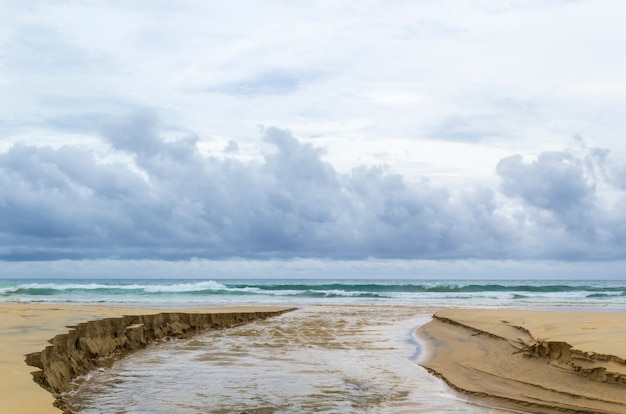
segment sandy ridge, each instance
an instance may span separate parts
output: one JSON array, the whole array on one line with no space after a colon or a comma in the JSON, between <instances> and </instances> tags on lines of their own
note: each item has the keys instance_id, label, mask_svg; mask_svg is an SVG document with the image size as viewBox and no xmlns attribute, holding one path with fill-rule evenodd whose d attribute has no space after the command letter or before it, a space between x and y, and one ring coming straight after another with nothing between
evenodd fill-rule
<instances>
[{"instance_id":1,"label":"sandy ridge","mask_svg":"<svg viewBox=\"0 0 626 414\"><path fill-rule=\"evenodd\" d=\"M267 306L190 309L166 309L126 308L110 306L81 305L0 303L0 413L23 414L58 414L62 412L59 408L53 406L56 397L33 381L33 367L26 365L25 358L28 354L30 362L41 365L34 354L39 353L51 345L49 341L59 335L69 335L68 328L75 329L90 321L98 320L149 315L182 313L187 315L206 314L212 315L233 313L237 314L259 312L286 312L289 308ZM124 330L128 327L129 337L140 343L153 335L143 322L128 318ZM178 322L169 326L163 325L163 335L183 335L182 329L187 324ZM83 340L84 346L88 342L93 346L107 341L89 341ZM56 372L64 372L65 368L61 368Z\"/></svg>"},{"instance_id":2,"label":"sandy ridge","mask_svg":"<svg viewBox=\"0 0 626 414\"><path fill-rule=\"evenodd\" d=\"M257 320L280 315L286 311L252 311L250 312L202 313L170 312L146 315L136 315L102 319L82 323L70 329L69 333L59 334L50 340L51 345L46 347L43 351L26 355L26 363L41 370L33 373L34 380L56 397L55 405L67 413L73 412L66 404L62 394L71 389L72 380L102 366L109 365L109 360L119 358L132 351L143 348L156 341L173 338L186 338L210 329L224 329Z\"/></svg>"},{"instance_id":3,"label":"sandy ridge","mask_svg":"<svg viewBox=\"0 0 626 414\"><path fill-rule=\"evenodd\" d=\"M419 363L430 372L441 378L455 389L499 406L537 413L573 412L580 413L626 413L626 367L622 353L626 352L626 336L622 329L625 318L621 313L552 312L497 310L440 310L434 316L432 321L418 329L418 335L426 342L428 352ZM595 352L596 348L623 352L615 355Z\"/></svg>"}]
</instances>

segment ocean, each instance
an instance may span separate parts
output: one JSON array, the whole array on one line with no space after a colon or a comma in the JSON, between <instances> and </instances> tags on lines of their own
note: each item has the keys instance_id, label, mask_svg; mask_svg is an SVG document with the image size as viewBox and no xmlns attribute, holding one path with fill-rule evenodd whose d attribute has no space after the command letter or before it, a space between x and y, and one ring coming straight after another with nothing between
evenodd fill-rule
<instances>
[{"instance_id":1,"label":"ocean","mask_svg":"<svg viewBox=\"0 0 626 414\"><path fill-rule=\"evenodd\" d=\"M204 307L208 306L272 304L295 306L318 304L397 304L428 306L457 306L484 307L505 306L622 308L626 306L626 281L597 281L481 280L337 280L319 279L315 280L253 279L245 280L149 279L91 279L87 280L71 279L22 279L16 280L0 279L0 301L7 302L73 303L175 307L187 306Z\"/></svg>"},{"instance_id":2,"label":"ocean","mask_svg":"<svg viewBox=\"0 0 626 414\"><path fill-rule=\"evenodd\" d=\"M240 305L281 305L298 308L294 312L226 330L205 332L191 339L173 340L150 346L81 379L66 397L71 407L80 414L111 413L252 414L291 413L511 413L496 407L486 407L451 390L440 380L427 373L417 362L424 350L414 334L416 328L429 320L433 312L444 307L512 308L611 311L626 311L626 281L492 281L380 280L118 280L0 280L0 301L11 302L68 303L171 308Z\"/></svg>"}]
</instances>

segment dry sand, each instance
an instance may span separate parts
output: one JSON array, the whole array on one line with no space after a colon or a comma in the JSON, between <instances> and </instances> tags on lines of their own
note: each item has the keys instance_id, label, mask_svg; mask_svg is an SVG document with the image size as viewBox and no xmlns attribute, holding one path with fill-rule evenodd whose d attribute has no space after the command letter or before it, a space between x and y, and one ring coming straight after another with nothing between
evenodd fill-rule
<instances>
[{"instance_id":1,"label":"dry sand","mask_svg":"<svg viewBox=\"0 0 626 414\"><path fill-rule=\"evenodd\" d=\"M584 312L446 309L436 313L432 321L418 329L418 335L426 344L427 351L419 363L432 373L442 378L454 388L491 405L533 413L626 413L626 314L615 312Z\"/></svg>"},{"instance_id":2,"label":"dry sand","mask_svg":"<svg viewBox=\"0 0 626 414\"><path fill-rule=\"evenodd\" d=\"M490 310L451 310L437 311L433 320L419 329L418 334L426 344L427 351L420 363L431 372L443 378L453 387L493 405L508 408L520 408L525 412L548 413L562 412L595 413L626 413L626 315L621 313ZM180 311L191 313L281 311L280 307L245 307L175 310L65 305L10 304L0 304L0 413L25 414L62 412L53 406L54 397L34 382L31 375L36 369L25 364L24 355L43 350L54 336L68 331L67 327L91 320L128 315L141 315Z\"/></svg>"},{"instance_id":3,"label":"dry sand","mask_svg":"<svg viewBox=\"0 0 626 414\"><path fill-rule=\"evenodd\" d=\"M161 309L127 308L98 306L22 304L14 304L0 303L0 413L23 414L58 414L63 412L53 406L54 396L34 382L31 373L37 369L26 365L23 358L27 354L41 351L49 344L48 340L61 333L66 333L69 326L92 320L125 315L139 315L154 314L162 312L217 313L271 311L280 311L286 308L260 306L200 309Z\"/></svg>"}]
</instances>

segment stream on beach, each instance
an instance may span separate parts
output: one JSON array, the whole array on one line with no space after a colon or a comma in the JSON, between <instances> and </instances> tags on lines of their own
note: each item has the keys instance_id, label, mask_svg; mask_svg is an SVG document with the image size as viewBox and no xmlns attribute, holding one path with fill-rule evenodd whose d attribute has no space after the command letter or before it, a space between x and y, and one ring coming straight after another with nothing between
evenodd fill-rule
<instances>
[{"instance_id":1,"label":"stream on beach","mask_svg":"<svg viewBox=\"0 0 626 414\"><path fill-rule=\"evenodd\" d=\"M507 411L476 405L450 390L445 384L417 364L421 346L414 336L415 328L429 320L434 310L412 306L382 305L308 306L277 317L224 330L206 332L191 339L173 340L150 346L90 375L74 392L67 396L70 407L79 414L112 413L122 414L141 413L220 414L233 413L417 413L503 413Z\"/></svg>"}]
</instances>

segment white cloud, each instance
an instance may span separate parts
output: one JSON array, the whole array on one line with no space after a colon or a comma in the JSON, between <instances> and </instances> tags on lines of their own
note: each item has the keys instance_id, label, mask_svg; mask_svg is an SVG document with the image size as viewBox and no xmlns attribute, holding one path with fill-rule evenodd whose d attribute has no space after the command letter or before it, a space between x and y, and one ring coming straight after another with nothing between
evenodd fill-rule
<instances>
[{"instance_id":1,"label":"white cloud","mask_svg":"<svg viewBox=\"0 0 626 414\"><path fill-rule=\"evenodd\" d=\"M624 237L618 205L623 198L626 145L623 139L626 59L617 52L626 34L622 19L626 6L620 1L386 1L360 3L255 1L219 3L188 0L184 2L50 1L0 3L0 150L5 212L16 215L14 222L5 224L6 257L137 257L280 256L413 257L418 250L425 257L613 258L620 255L618 246ZM595 176L589 168L592 150L579 154L562 147L578 133L593 147L611 149L610 156L594 155ZM268 127L265 141L258 140L259 124L290 129L298 138ZM81 173L66 164L81 161ZM123 228L135 229L123 238Z\"/></svg>"}]
</instances>

